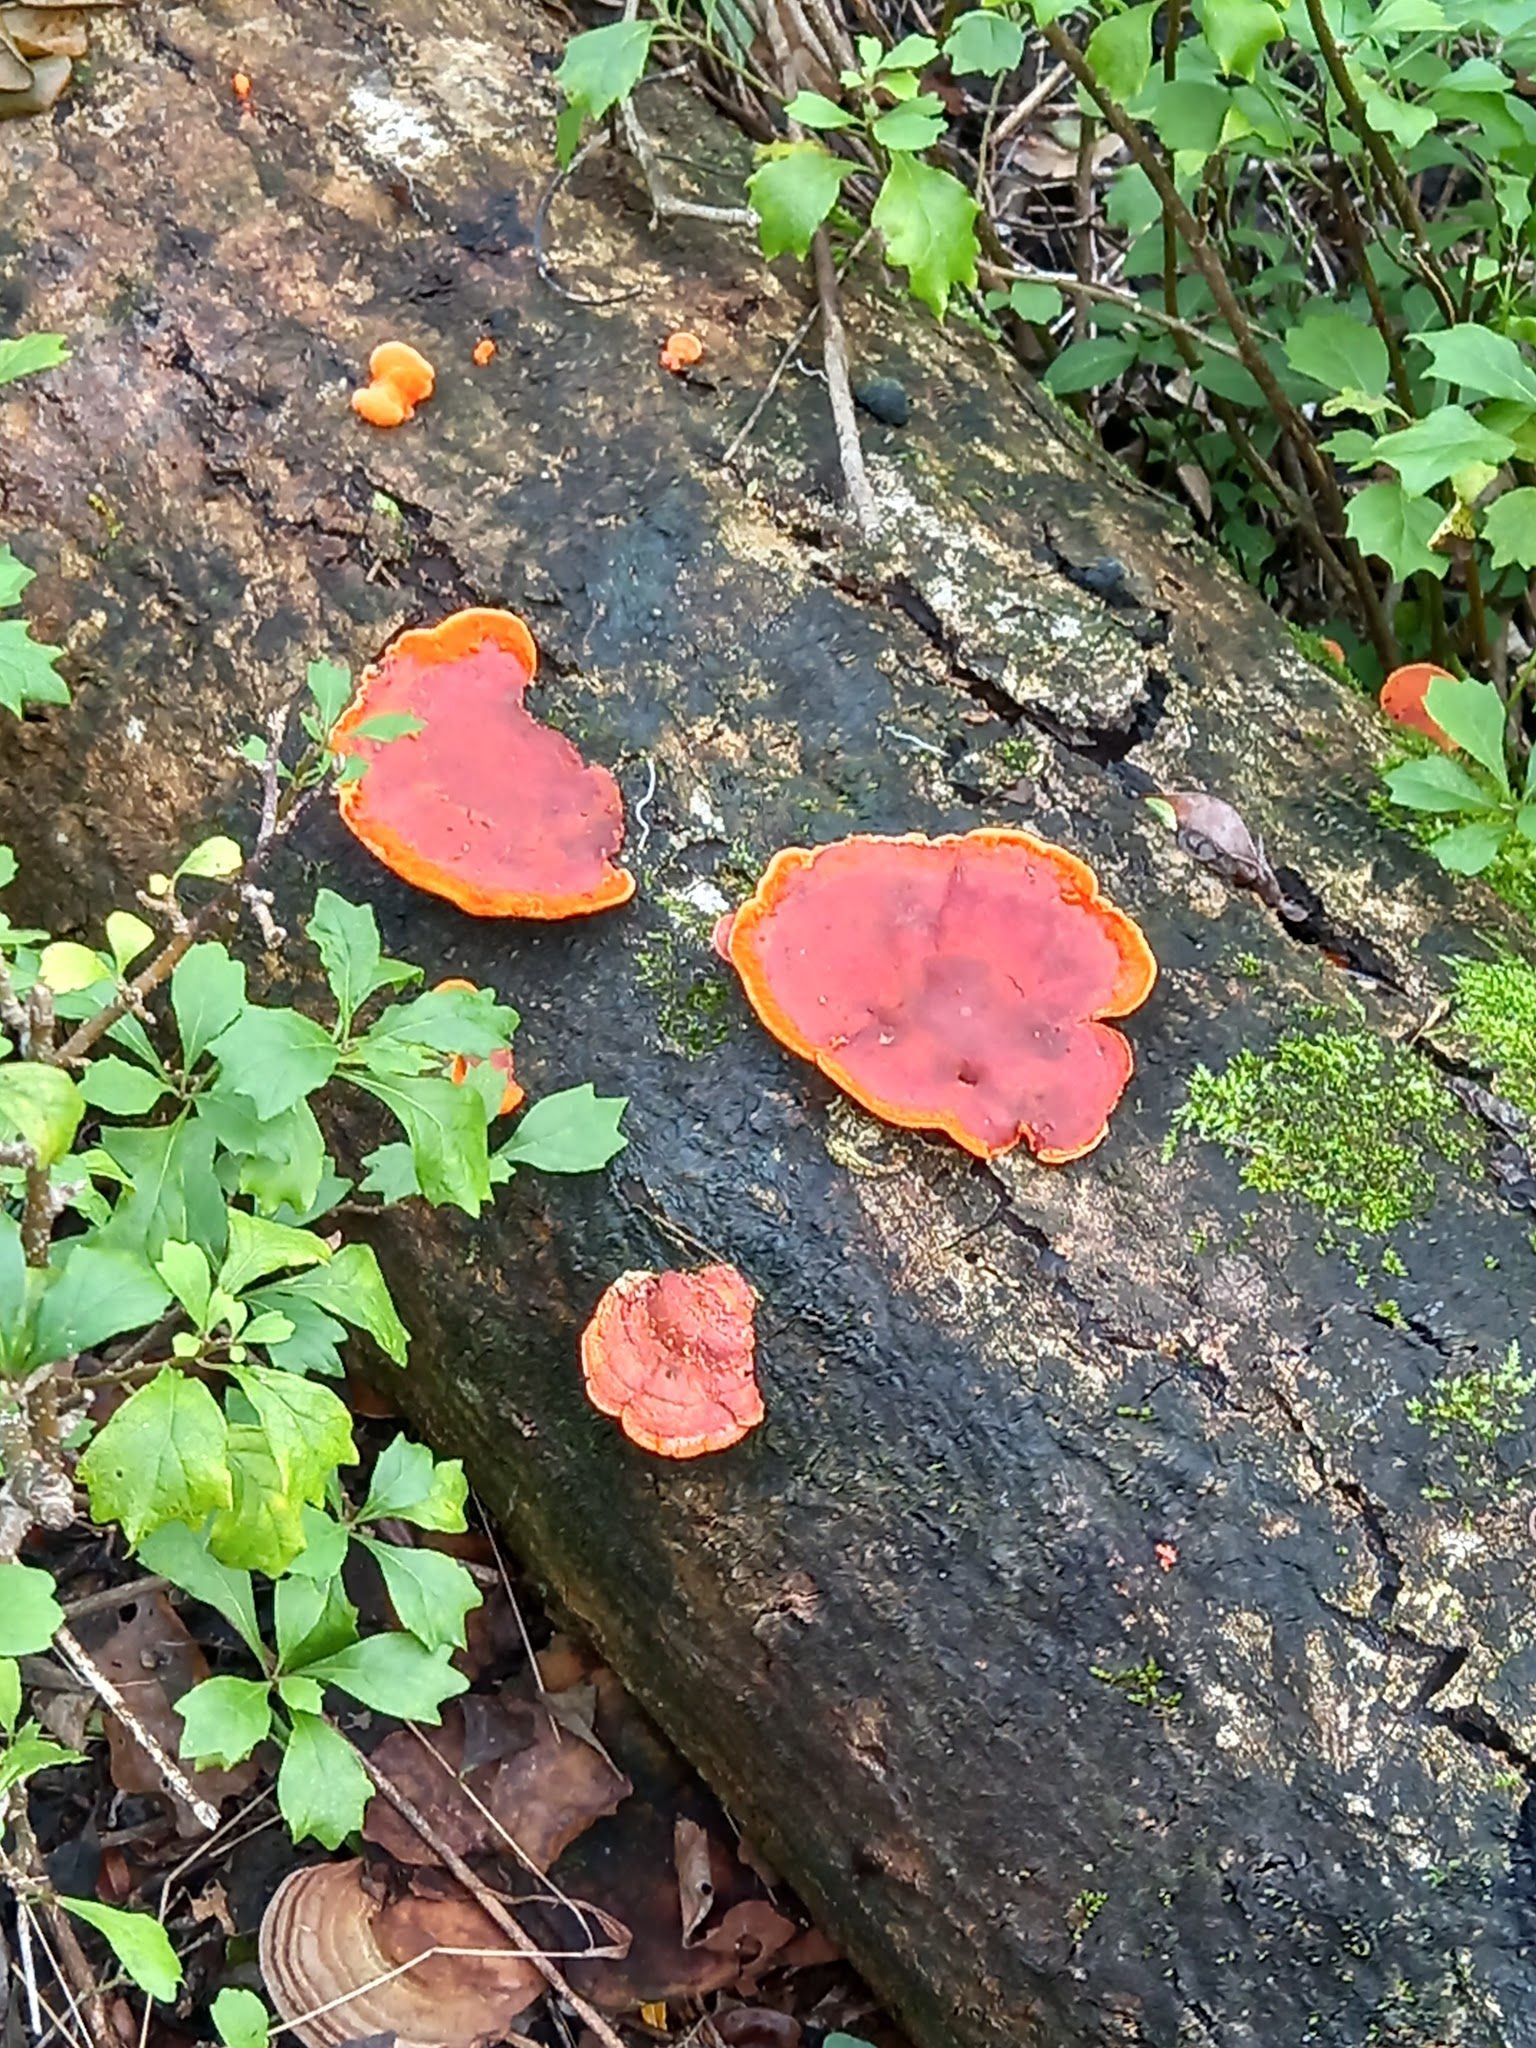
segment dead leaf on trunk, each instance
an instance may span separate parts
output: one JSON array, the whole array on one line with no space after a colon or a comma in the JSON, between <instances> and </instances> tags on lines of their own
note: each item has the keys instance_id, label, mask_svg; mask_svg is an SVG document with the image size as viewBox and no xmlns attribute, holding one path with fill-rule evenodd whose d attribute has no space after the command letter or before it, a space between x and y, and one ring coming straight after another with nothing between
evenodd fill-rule
<instances>
[{"instance_id":1,"label":"dead leaf on trunk","mask_svg":"<svg viewBox=\"0 0 1536 2048\"><path fill-rule=\"evenodd\" d=\"M207 1661L163 1592L135 1598L116 1611L118 1622L101 1641L85 1644L98 1666L120 1691L126 1708L155 1738L169 1757L178 1758L183 1725L173 1703L210 1674ZM121 1792L164 1798L175 1813L178 1834L189 1837L207 1832L186 1802L168 1788L152 1758L116 1715L103 1715L113 1782ZM249 1790L260 1776L261 1765L253 1758L231 1770L185 1768L193 1789L215 1805Z\"/></svg>"},{"instance_id":2,"label":"dead leaf on trunk","mask_svg":"<svg viewBox=\"0 0 1536 2048\"><path fill-rule=\"evenodd\" d=\"M674 1854L681 1914L683 1946L691 1947L697 1932L712 1910L715 1894L711 1870L710 1845L706 1831L695 1821L679 1816L674 1824Z\"/></svg>"}]
</instances>

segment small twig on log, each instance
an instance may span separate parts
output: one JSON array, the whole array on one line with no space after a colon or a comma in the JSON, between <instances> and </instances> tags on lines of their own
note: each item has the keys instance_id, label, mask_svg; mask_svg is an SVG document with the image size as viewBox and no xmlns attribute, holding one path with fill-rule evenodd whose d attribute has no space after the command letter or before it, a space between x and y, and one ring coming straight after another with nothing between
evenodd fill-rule
<instances>
[{"instance_id":1,"label":"small twig on log","mask_svg":"<svg viewBox=\"0 0 1536 2048\"><path fill-rule=\"evenodd\" d=\"M879 527L879 515L865 467L850 382L846 342L839 308L837 276L826 228L818 228L812 247L823 328L823 359L846 492L855 522L866 537L872 536Z\"/></svg>"},{"instance_id":2,"label":"small twig on log","mask_svg":"<svg viewBox=\"0 0 1536 2048\"><path fill-rule=\"evenodd\" d=\"M54 1641L78 1677L93 1690L155 1764L171 1789L207 1828L214 1831L220 1824L219 1809L196 1790L178 1763L169 1756L157 1738L132 1711L116 1684L104 1673L67 1626L57 1630Z\"/></svg>"},{"instance_id":3,"label":"small twig on log","mask_svg":"<svg viewBox=\"0 0 1536 2048\"><path fill-rule=\"evenodd\" d=\"M121 1606L170 1588L172 1582L157 1575L146 1575L117 1586L109 1586L64 1604L63 1611L68 1620L73 1621L101 1611Z\"/></svg>"},{"instance_id":4,"label":"small twig on log","mask_svg":"<svg viewBox=\"0 0 1536 2048\"><path fill-rule=\"evenodd\" d=\"M728 468L752 434L775 393L786 371L804 343L821 312L819 296L804 315L781 353L767 384L748 417L721 457L720 468ZM867 228L838 266L838 279L844 277L867 245L874 231Z\"/></svg>"}]
</instances>

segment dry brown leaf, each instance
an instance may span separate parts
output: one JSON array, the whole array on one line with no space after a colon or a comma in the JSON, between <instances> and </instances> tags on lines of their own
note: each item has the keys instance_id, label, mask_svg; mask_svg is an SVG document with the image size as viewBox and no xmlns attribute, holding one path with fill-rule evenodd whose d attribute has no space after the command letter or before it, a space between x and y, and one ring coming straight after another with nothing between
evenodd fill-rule
<instances>
[{"instance_id":1,"label":"dry brown leaf","mask_svg":"<svg viewBox=\"0 0 1536 2048\"><path fill-rule=\"evenodd\" d=\"M674 1824L674 1859L677 1875L683 1945L688 1948L713 1907L715 1894L711 1870L710 1842L706 1831L695 1821L679 1815Z\"/></svg>"}]
</instances>

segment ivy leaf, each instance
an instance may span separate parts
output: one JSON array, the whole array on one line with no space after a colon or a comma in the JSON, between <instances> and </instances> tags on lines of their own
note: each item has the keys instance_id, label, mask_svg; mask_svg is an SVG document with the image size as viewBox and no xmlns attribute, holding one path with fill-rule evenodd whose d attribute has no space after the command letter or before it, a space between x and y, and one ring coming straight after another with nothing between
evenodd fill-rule
<instances>
[{"instance_id":1,"label":"ivy leaf","mask_svg":"<svg viewBox=\"0 0 1536 2048\"><path fill-rule=\"evenodd\" d=\"M300 1215L308 1211L320 1192L327 1164L323 1134L308 1101L300 1101L274 1118L260 1119L248 1103L237 1096L216 1096L205 1092L197 1098L197 1113L236 1160L237 1192L251 1195L263 1211L270 1212L286 1205Z\"/></svg>"},{"instance_id":2,"label":"ivy leaf","mask_svg":"<svg viewBox=\"0 0 1536 2048\"><path fill-rule=\"evenodd\" d=\"M1047 369L1042 380L1048 390L1059 397L1099 387L1113 381L1136 360L1139 345L1127 336L1106 334L1086 337L1063 348Z\"/></svg>"},{"instance_id":3,"label":"ivy leaf","mask_svg":"<svg viewBox=\"0 0 1536 2048\"><path fill-rule=\"evenodd\" d=\"M1005 15L980 7L969 10L959 17L943 46L943 52L953 72L958 75L980 75L995 79L1013 70L1022 60L1024 49L1023 32L1017 23Z\"/></svg>"},{"instance_id":4,"label":"ivy leaf","mask_svg":"<svg viewBox=\"0 0 1536 2048\"><path fill-rule=\"evenodd\" d=\"M242 1762L270 1734L272 1715L269 1689L266 1682L223 1675L207 1679L181 1694L174 1707L183 1724L179 1755L195 1764L230 1770Z\"/></svg>"},{"instance_id":5,"label":"ivy leaf","mask_svg":"<svg viewBox=\"0 0 1536 2048\"><path fill-rule=\"evenodd\" d=\"M71 353L62 335L41 332L0 340L0 386L25 376L56 367L70 359Z\"/></svg>"},{"instance_id":6,"label":"ivy leaf","mask_svg":"<svg viewBox=\"0 0 1536 2048\"><path fill-rule=\"evenodd\" d=\"M403 1077L387 1079L377 1074L358 1074L358 1083L393 1112L406 1132L420 1189L428 1201L456 1206L475 1217L491 1194L486 1107L475 1091L440 1077Z\"/></svg>"},{"instance_id":7,"label":"ivy leaf","mask_svg":"<svg viewBox=\"0 0 1536 2048\"><path fill-rule=\"evenodd\" d=\"M483 1057L506 1047L520 1020L515 1009L499 1001L492 990L484 988L439 988L426 991L407 1002L392 1004L353 1049L366 1065L371 1051L405 1045L428 1048L436 1052ZM388 1075L399 1071L397 1065L386 1063L382 1070Z\"/></svg>"},{"instance_id":8,"label":"ivy leaf","mask_svg":"<svg viewBox=\"0 0 1536 2048\"><path fill-rule=\"evenodd\" d=\"M569 105L587 119L596 120L631 94L645 70L657 24L653 21L618 21L574 36L567 45L562 61L555 74L555 81Z\"/></svg>"},{"instance_id":9,"label":"ivy leaf","mask_svg":"<svg viewBox=\"0 0 1536 2048\"><path fill-rule=\"evenodd\" d=\"M435 1460L430 1449L399 1434L377 1459L368 1496L357 1518L359 1523L384 1519L404 1520L424 1529L447 1533L461 1533L466 1525L464 1509L467 1496L467 1485L461 1460Z\"/></svg>"},{"instance_id":10,"label":"ivy leaf","mask_svg":"<svg viewBox=\"0 0 1536 2048\"><path fill-rule=\"evenodd\" d=\"M801 90L784 107L785 116L806 128L825 131L841 130L856 125L854 116L845 109L819 93Z\"/></svg>"},{"instance_id":11,"label":"ivy leaf","mask_svg":"<svg viewBox=\"0 0 1536 2048\"><path fill-rule=\"evenodd\" d=\"M317 660L309 663L306 672L306 688L316 708L322 727L328 733L340 717L348 702L352 691L351 675L346 667L328 660Z\"/></svg>"},{"instance_id":12,"label":"ivy leaf","mask_svg":"<svg viewBox=\"0 0 1536 2048\"><path fill-rule=\"evenodd\" d=\"M212 2001L209 2013L224 2048L268 2048L270 2033L269 2015L261 2000L255 1993L241 1987L225 1986Z\"/></svg>"},{"instance_id":13,"label":"ivy leaf","mask_svg":"<svg viewBox=\"0 0 1536 2048\"><path fill-rule=\"evenodd\" d=\"M370 1707L403 1720L420 1720L438 1726L442 1701L467 1691L468 1680L452 1666L447 1647L429 1651L412 1636L397 1631L367 1637L343 1650L305 1666L305 1674L323 1684L333 1686Z\"/></svg>"},{"instance_id":14,"label":"ivy leaf","mask_svg":"<svg viewBox=\"0 0 1536 2048\"><path fill-rule=\"evenodd\" d=\"M888 150L920 152L932 146L944 131L946 120L943 104L935 94L927 93L899 103L878 116L872 125L871 131L877 141Z\"/></svg>"},{"instance_id":15,"label":"ivy leaf","mask_svg":"<svg viewBox=\"0 0 1536 2048\"><path fill-rule=\"evenodd\" d=\"M396 1365L405 1366L410 1338L395 1308L373 1248L356 1241L343 1245L325 1267L285 1282L285 1293L296 1294L368 1333Z\"/></svg>"},{"instance_id":16,"label":"ivy leaf","mask_svg":"<svg viewBox=\"0 0 1536 2048\"><path fill-rule=\"evenodd\" d=\"M291 1730L276 1784L277 1802L296 1845L311 1836L333 1852L350 1835L360 1830L373 1786L351 1746L317 1714L293 1710Z\"/></svg>"},{"instance_id":17,"label":"ivy leaf","mask_svg":"<svg viewBox=\"0 0 1536 2048\"><path fill-rule=\"evenodd\" d=\"M427 1548L406 1548L361 1535L358 1539L378 1563L398 1623L430 1651L452 1646L463 1650L467 1643L465 1621L467 1613L481 1604L482 1596L472 1577L457 1560Z\"/></svg>"},{"instance_id":18,"label":"ivy leaf","mask_svg":"<svg viewBox=\"0 0 1536 2048\"><path fill-rule=\"evenodd\" d=\"M1428 545L1443 519L1442 507L1422 496L1410 496L1399 482L1380 482L1367 485L1349 501L1345 527L1364 552L1381 558L1395 578L1405 578L1422 569L1442 579L1450 566L1447 558L1434 552Z\"/></svg>"},{"instance_id":19,"label":"ivy leaf","mask_svg":"<svg viewBox=\"0 0 1536 2048\"><path fill-rule=\"evenodd\" d=\"M1383 778L1392 800L1404 808L1434 814L1483 812L1493 807L1490 795L1460 764L1443 756L1432 757L1406 762L1388 771Z\"/></svg>"},{"instance_id":20,"label":"ivy leaf","mask_svg":"<svg viewBox=\"0 0 1536 2048\"><path fill-rule=\"evenodd\" d=\"M65 1616L55 1596L53 1575L45 1570L15 1562L0 1563L0 1657L13 1658L45 1651Z\"/></svg>"},{"instance_id":21,"label":"ivy leaf","mask_svg":"<svg viewBox=\"0 0 1536 2048\"><path fill-rule=\"evenodd\" d=\"M10 1062L0 1067L0 1129L17 1133L32 1149L40 1166L52 1166L68 1153L85 1108L84 1097L62 1067L30 1062Z\"/></svg>"},{"instance_id":22,"label":"ivy leaf","mask_svg":"<svg viewBox=\"0 0 1536 2048\"><path fill-rule=\"evenodd\" d=\"M1431 358L1434 375L1477 397L1519 401L1529 407L1536 407L1536 374L1513 339L1476 323L1462 323L1443 330L1417 332L1408 337L1423 346Z\"/></svg>"},{"instance_id":23,"label":"ivy leaf","mask_svg":"<svg viewBox=\"0 0 1536 2048\"><path fill-rule=\"evenodd\" d=\"M134 1393L98 1432L79 1460L77 1476L89 1494L93 1520L120 1523L131 1547L166 1522L182 1522L197 1528L211 1511L227 1507L231 1498L227 1424L213 1396L200 1381L168 1367Z\"/></svg>"},{"instance_id":24,"label":"ivy leaf","mask_svg":"<svg viewBox=\"0 0 1536 2048\"><path fill-rule=\"evenodd\" d=\"M1285 38L1283 16L1266 0L1201 0L1199 11L1203 31L1221 72L1252 81L1266 46Z\"/></svg>"},{"instance_id":25,"label":"ivy leaf","mask_svg":"<svg viewBox=\"0 0 1536 2048\"><path fill-rule=\"evenodd\" d=\"M522 1165L548 1172L573 1174L597 1170L608 1163L628 1142L618 1128L628 1104L628 1097L600 1098L589 1083L544 1098L525 1112L511 1138L498 1149L497 1159L512 1165Z\"/></svg>"},{"instance_id":26,"label":"ivy leaf","mask_svg":"<svg viewBox=\"0 0 1536 2048\"><path fill-rule=\"evenodd\" d=\"M1509 791L1505 746L1506 706L1492 683L1438 676L1432 678L1425 692L1424 705L1429 716L1455 745L1493 775L1506 795Z\"/></svg>"},{"instance_id":27,"label":"ivy leaf","mask_svg":"<svg viewBox=\"0 0 1536 2048\"><path fill-rule=\"evenodd\" d=\"M1430 851L1438 863L1449 872L1470 876L1481 873L1499 853L1507 836L1507 829L1501 821L1469 822L1431 842Z\"/></svg>"},{"instance_id":28,"label":"ivy leaf","mask_svg":"<svg viewBox=\"0 0 1536 2048\"><path fill-rule=\"evenodd\" d=\"M813 140L773 145L747 183L748 198L758 217L759 244L765 258L790 253L802 259L808 254L812 239L837 202L843 178L853 167Z\"/></svg>"},{"instance_id":29,"label":"ivy leaf","mask_svg":"<svg viewBox=\"0 0 1536 2048\"><path fill-rule=\"evenodd\" d=\"M139 1548L138 1557L147 1570L165 1577L190 1596L217 1612L234 1627L258 1661L264 1657L264 1650L255 1610L253 1586L249 1572L233 1569L215 1560L208 1547L206 1533L172 1521L146 1536Z\"/></svg>"},{"instance_id":30,"label":"ivy leaf","mask_svg":"<svg viewBox=\"0 0 1536 2048\"><path fill-rule=\"evenodd\" d=\"M1150 0L1101 20L1089 38L1084 54L1100 83L1113 98L1124 102L1134 97L1144 87L1152 66L1152 24L1161 0Z\"/></svg>"},{"instance_id":31,"label":"ivy leaf","mask_svg":"<svg viewBox=\"0 0 1536 2048\"><path fill-rule=\"evenodd\" d=\"M224 945L213 940L196 943L178 962L171 975L171 1000L181 1042L184 1069L191 1070L211 1044L237 1019L246 1007L246 972L244 964L233 959Z\"/></svg>"},{"instance_id":32,"label":"ivy leaf","mask_svg":"<svg viewBox=\"0 0 1536 2048\"><path fill-rule=\"evenodd\" d=\"M1512 565L1528 570L1536 567L1536 488L1523 487L1504 492L1488 509L1483 519L1483 537L1491 547L1493 567L1497 570Z\"/></svg>"},{"instance_id":33,"label":"ivy leaf","mask_svg":"<svg viewBox=\"0 0 1536 2048\"><path fill-rule=\"evenodd\" d=\"M330 889L319 889L306 929L308 937L317 948L337 1006L342 1034L349 1033L353 1017L370 995L382 987L397 985L415 979L419 971L405 963L383 958L375 914L370 907L354 905Z\"/></svg>"},{"instance_id":34,"label":"ivy leaf","mask_svg":"<svg viewBox=\"0 0 1536 2048\"><path fill-rule=\"evenodd\" d=\"M9 546L0 546L0 609L14 608L19 602L26 589L35 579L35 573L15 555Z\"/></svg>"},{"instance_id":35,"label":"ivy leaf","mask_svg":"<svg viewBox=\"0 0 1536 2048\"><path fill-rule=\"evenodd\" d=\"M138 1988L160 2001L173 2001L182 1978L182 1967L161 1924L149 1914L128 1912L89 1900L61 1895L56 1899L59 1906L103 1935L124 1972Z\"/></svg>"},{"instance_id":36,"label":"ivy leaf","mask_svg":"<svg viewBox=\"0 0 1536 2048\"><path fill-rule=\"evenodd\" d=\"M20 717L28 704L66 704L70 701L68 687L53 670L64 649L35 641L26 621L19 619L0 620L0 706Z\"/></svg>"},{"instance_id":37,"label":"ivy leaf","mask_svg":"<svg viewBox=\"0 0 1536 2048\"><path fill-rule=\"evenodd\" d=\"M216 1560L235 1571L260 1572L273 1579L288 1571L305 1547L304 1500L287 1486L264 1431L257 1425L234 1423L228 1429L228 1464L231 1482L231 1505L215 1514L207 1530L210 1549Z\"/></svg>"},{"instance_id":38,"label":"ivy leaf","mask_svg":"<svg viewBox=\"0 0 1536 2048\"><path fill-rule=\"evenodd\" d=\"M1282 344L1292 368L1334 393L1356 392L1370 397L1386 392L1391 372L1386 344L1375 328L1341 312L1321 312L1312 314L1285 333Z\"/></svg>"},{"instance_id":39,"label":"ivy leaf","mask_svg":"<svg viewBox=\"0 0 1536 2048\"><path fill-rule=\"evenodd\" d=\"M1406 491L1421 496L1472 462L1503 463L1514 451L1514 442L1506 435L1484 426L1460 405L1445 405L1405 427L1378 437L1375 448L1378 459L1390 463L1398 472Z\"/></svg>"},{"instance_id":40,"label":"ivy leaf","mask_svg":"<svg viewBox=\"0 0 1536 2048\"><path fill-rule=\"evenodd\" d=\"M339 1050L322 1027L292 1008L274 1007L247 1007L215 1038L210 1049L219 1061L218 1091L248 1100L259 1118L270 1119L289 1109L322 1086L336 1069Z\"/></svg>"},{"instance_id":41,"label":"ivy leaf","mask_svg":"<svg viewBox=\"0 0 1536 2048\"><path fill-rule=\"evenodd\" d=\"M908 272L910 290L940 318L944 316L951 290L955 285L975 286L978 248L974 225L979 209L969 190L949 173L904 154L894 157L870 217L883 238L891 261Z\"/></svg>"},{"instance_id":42,"label":"ivy leaf","mask_svg":"<svg viewBox=\"0 0 1536 2048\"><path fill-rule=\"evenodd\" d=\"M350 730L351 739L364 739L377 743L385 743L425 730L425 721L409 713L385 713L366 718Z\"/></svg>"},{"instance_id":43,"label":"ivy leaf","mask_svg":"<svg viewBox=\"0 0 1536 2048\"><path fill-rule=\"evenodd\" d=\"M171 1299L167 1286L145 1256L135 1250L87 1237L66 1240L56 1248L57 1263L49 1266L49 1278L35 1311L32 1347L32 1362L40 1364L65 1358L96 1347L112 1337L153 1324Z\"/></svg>"},{"instance_id":44,"label":"ivy leaf","mask_svg":"<svg viewBox=\"0 0 1536 2048\"><path fill-rule=\"evenodd\" d=\"M111 1055L91 1060L77 1084L86 1104L115 1115L135 1116L147 1113L166 1091L167 1084L141 1067Z\"/></svg>"},{"instance_id":45,"label":"ivy leaf","mask_svg":"<svg viewBox=\"0 0 1536 2048\"><path fill-rule=\"evenodd\" d=\"M218 1276L218 1285L227 1293L236 1297L257 1281L276 1273L326 1263L333 1256L327 1243L313 1233L231 1209L228 1219L228 1248Z\"/></svg>"},{"instance_id":46,"label":"ivy leaf","mask_svg":"<svg viewBox=\"0 0 1536 2048\"><path fill-rule=\"evenodd\" d=\"M326 1483L338 1467L359 1461L351 1433L351 1416L345 1404L327 1386L276 1368L246 1364L231 1364L229 1371L256 1413L285 1495L318 1505L324 1498Z\"/></svg>"}]
</instances>

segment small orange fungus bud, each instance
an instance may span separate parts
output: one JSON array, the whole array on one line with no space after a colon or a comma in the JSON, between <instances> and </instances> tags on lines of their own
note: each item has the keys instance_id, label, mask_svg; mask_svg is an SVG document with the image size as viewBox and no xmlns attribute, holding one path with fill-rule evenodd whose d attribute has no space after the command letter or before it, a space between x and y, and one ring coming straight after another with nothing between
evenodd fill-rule
<instances>
[{"instance_id":1,"label":"small orange fungus bud","mask_svg":"<svg viewBox=\"0 0 1536 2048\"><path fill-rule=\"evenodd\" d=\"M252 91L252 79L246 72L238 70L232 74L230 82L234 97L243 104L249 101Z\"/></svg>"},{"instance_id":2,"label":"small orange fungus bud","mask_svg":"<svg viewBox=\"0 0 1536 2048\"><path fill-rule=\"evenodd\" d=\"M498 353L496 342L487 336L477 341L472 352L472 359L476 366L483 367L490 363Z\"/></svg>"},{"instance_id":3,"label":"small orange fungus bud","mask_svg":"<svg viewBox=\"0 0 1536 2048\"><path fill-rule=\"evenodd\" d=\"M412 417L417 404L432 395L436 378L432 365L412 347L398 342L387 342L375 349L369 359L370 384L352 393L352 410L371 424L382 428L395 427Z\"/></svg>"},{"instance_id":4,"label":"small orange fungus bud","mask_svg":"<svg viewBox=\"0 0 1536 2048\"><path fill-rule=\"evenodd\" d=\"M670 335L661 350L659 359L662 367L674 374L680 374L701 360L704 352L703 343L697 335L684 329Z\"/></svg>"}]
</instances>

